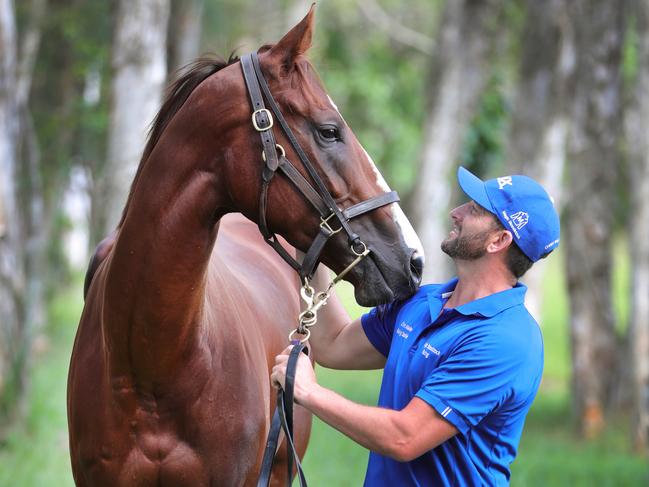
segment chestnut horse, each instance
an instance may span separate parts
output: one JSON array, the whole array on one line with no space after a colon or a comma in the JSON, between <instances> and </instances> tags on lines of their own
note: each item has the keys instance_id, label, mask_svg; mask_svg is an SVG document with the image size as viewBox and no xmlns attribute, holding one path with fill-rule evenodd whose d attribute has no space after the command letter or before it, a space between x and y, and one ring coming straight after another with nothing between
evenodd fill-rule
<instances>
[{"instance_id":1,"label":"chestnut horse","mask_svg":"<svg viewBox=\"0 0 649 487\"><path fill-rule=\"evenodd\" d=\"M71 463L77 486L208 486L255 485L275 400L269 377L273 357L284 348L299 311L297 274L262 240L255 225L232 213L241 213L251 221L258 221L263 163L259 135L251 123L252 111L239 60L200 62L173 85L154 124L118 229L99 247L88 272L86 300L74 346L68 381L68 413ZM259 65L297 141L342 209L385 193L383 180L324 90L304 54L312 42L313 10L276 44L259 50ZM349 222L371 252L345 276L355 287L356 300L368 306L411 295L419 284L418 241L408 240L413 232L396 203L390 203ZM320 229L320 216L286 176L277 175L267 190L266 224L293 246L306 251ZM343 231L328 240L319 260L339 273L355 259ZM295 412L295 438L301 456L305 452L311 425L311 416L298 406ZM273 485L286 484L286 457L281 447L273 469ZM274 129L276 140L286 148L286 159L300 160L284 134ZM298 164L298 169L307 181L310 175Z\"/></svg>"}]
</instances>

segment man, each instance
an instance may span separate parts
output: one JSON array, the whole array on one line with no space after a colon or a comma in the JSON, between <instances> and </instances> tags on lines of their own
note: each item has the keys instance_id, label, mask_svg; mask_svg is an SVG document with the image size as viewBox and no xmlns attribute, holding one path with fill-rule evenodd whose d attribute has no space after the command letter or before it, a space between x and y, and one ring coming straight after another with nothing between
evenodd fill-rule
<instances>
[{"instance_id":1,"label":"man","mask_svg":"<svg viewBox=\"0 0 649 487\"><path fill-rule=\"evenodd\" d=\"M526 287L517 281L534 263L556 248L559 242L559 218L550 198L540 185L526 176L507 176L483 182L464 168L458 170L459 185L471 200L450 212L453 228L441 247L455 262L458 277L444 284L423 286L410 299L378 307L351 323L336 300L320 311L319 324L312 329L311 347L317 362L326 367L340 369L385 368L378 407L360 406L317 384L310 362L302 357L298 363L294 400L334 427L371 451L365 482L366 486L507 485L510 477L509 466L515 457L526 415L538 390L543 368L542 332L523 304ZM283 384L289 348L277 357L271 378L275 385ZM317 288L324 288L326 276L320 274Z\"/></svg>"}]
</instances>

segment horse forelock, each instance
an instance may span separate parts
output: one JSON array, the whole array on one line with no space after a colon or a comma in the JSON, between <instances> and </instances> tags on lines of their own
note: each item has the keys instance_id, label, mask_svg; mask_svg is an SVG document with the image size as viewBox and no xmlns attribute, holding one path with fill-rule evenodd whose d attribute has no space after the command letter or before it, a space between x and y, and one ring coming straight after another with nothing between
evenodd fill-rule
<instances>
[{"instance_id":1,"label":"horse forelock","mask_svg":"<svg viewBox=\"0 0 649 487\"><path fill-rule=\"evenodd\" d=\"M205 80L213 74L238 61L239 57L232 53L227 60L216 56L204 56L178 70L179 77L168 86L162 105L150 127L145 147L138 168L131 186L128 198L118 227L122 225L134 191L135 187L144 165L169 123L184 104L195 89Z\"/></svg>"}]
</instances>

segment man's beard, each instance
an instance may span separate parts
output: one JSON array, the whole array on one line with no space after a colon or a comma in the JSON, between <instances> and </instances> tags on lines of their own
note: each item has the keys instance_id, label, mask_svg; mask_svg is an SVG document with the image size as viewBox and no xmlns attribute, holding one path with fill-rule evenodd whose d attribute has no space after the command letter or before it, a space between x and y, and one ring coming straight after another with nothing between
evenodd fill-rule
<instances>
[{"instance_id":1,"label":"man's beard","mask_svg":"<svg viewBox=\"0 0 649 487\"><path fill-rule=\"evenodd\" d=\"M454 238L446 238L441 244L441 250L454 259L463 260L477 260L486 254L486 241L491 233L491 229L469 236L463 236L459 235Z\"/></svg>"}]
</instances>

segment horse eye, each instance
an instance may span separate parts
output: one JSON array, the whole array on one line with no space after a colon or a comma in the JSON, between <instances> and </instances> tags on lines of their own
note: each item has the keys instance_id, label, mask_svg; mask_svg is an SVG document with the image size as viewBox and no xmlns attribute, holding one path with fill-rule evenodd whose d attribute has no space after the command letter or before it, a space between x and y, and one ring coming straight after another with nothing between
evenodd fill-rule
<instances>
[{"instance_id":1,"label":"horse eye","mask_svg":"<svg viewBox=\"0 0 649 487\"><path fill-rule=\"evenodd\" d=\"M325 140L329 141L340 140L340 135L339 130L335 127L329 126L319 128L319 133Z\"/></svg>"}]
</instances>

